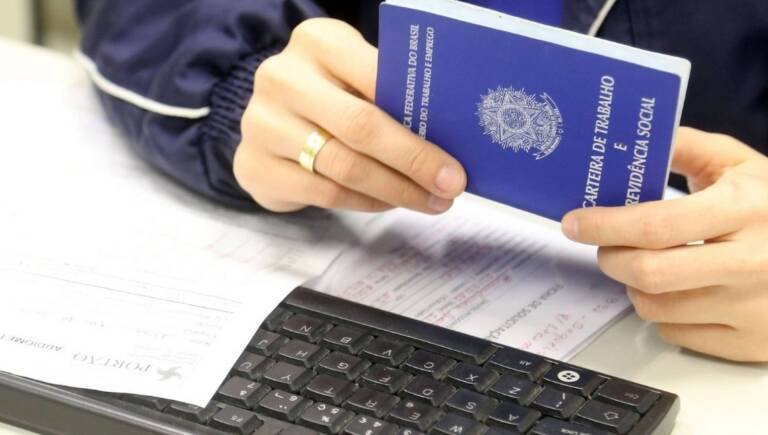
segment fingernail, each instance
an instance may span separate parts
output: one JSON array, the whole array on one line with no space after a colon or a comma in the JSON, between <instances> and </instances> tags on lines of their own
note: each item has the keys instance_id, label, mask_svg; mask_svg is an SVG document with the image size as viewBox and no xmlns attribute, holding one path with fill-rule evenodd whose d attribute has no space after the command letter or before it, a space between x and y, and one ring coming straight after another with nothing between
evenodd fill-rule
<instances>
[{"instance_id":1,"label":"fingernail","mask_svg":"<svg viewBox=\"0 0 768 435\"><path fill-rule=\"evenodd\" d=\"M567 215L562 221L561 225L563 233L570 239L576 239L578 236L578 232L579 228L578 219L573 215Z\"/></svg>"},{"instance_id":2,"label":"fingernail","mask_svg":"<svg viewBox=\"0 0 768 435\"><path fill-rule=\"evenodd\" d=\"M428 200L427 204L430 209L436 212L443 212L448 210L452 205L453 201L448 199L441 198L433 195L431 195Z\"/></svg>"},{"instance_id":3,"label":"fingernail","mask_svg":"<svg viewBox=\"0 0 768 435\"><path fill-rule=\"evenodd\" d=\"M458 194L463 185L462 175L458 169L451 165L447 165L441 168L435 180L435 185L440 192L448 194Z\"/></svg>"}]
</instances>

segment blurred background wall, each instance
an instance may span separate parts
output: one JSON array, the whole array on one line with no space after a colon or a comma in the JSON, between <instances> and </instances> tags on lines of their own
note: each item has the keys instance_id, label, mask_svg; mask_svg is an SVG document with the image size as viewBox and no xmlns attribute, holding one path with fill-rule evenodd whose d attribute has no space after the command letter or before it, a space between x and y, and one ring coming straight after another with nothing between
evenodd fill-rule
<instances>
[{"instance_id":1,"label":"blurred background wall","mask_svg":"<svg viewBox=\"0 0 768 435\"><path fill-rule=\"evenodd\" d=\"M71 0L0 0L0 38L8 38L38 44L56 49L61 51L70 52L76 47L78 39L78 32Z\"/></svg>"}]
</instances>

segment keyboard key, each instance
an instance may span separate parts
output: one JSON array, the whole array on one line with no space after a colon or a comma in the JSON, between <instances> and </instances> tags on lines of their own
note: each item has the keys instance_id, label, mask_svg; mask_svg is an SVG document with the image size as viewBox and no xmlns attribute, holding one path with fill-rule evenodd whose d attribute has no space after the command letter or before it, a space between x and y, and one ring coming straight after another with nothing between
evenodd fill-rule
<instances>
[{"instance_id":1,"label":"keyboard key","mask_svg":"<svg viewBox=\"0 0 768 435\"><path fill-rule=\"evenodd\" d=\"M335 405L339 405L345 401L355 390L354 384L326 374L321 374L313 379L305 389L305 394L310 397L320 401L331 403Z\"/></svg>"},{"instance_id":2,"label":"keyboard key","mask_svg":"<svg viewBox=\"0 0 768 435\"><path fill-rule=\"evenodd\" d=\"M437 409L421 402L410 400L402 400L390 413L388 419L397 424L413 428L422 431L426 431L437 419L440 415L440 411Z\"/></svg>"},{"instance_id":3,"label":"keyboard key","mask_svg":"<svg viewBox=\"0 0 768 435\"><path fill-rule=\"evenodd\" d=\"M278 433L278 435L320 435L318 432L305 427L294 425L290 425L282 429Z\"/></svg>"},{"instance_id":4,"label":"keyboard key","mask_svg":"<svg viewBox=\"0 0 768 435\"><path fill-rule=\"evenodd\" d=\"M455 412L477 420L481 420L485 418L492 409L496 407L497 402L491 398L483 395L479 393L464 389L460 389L453 394L443 406L448 411Z\"/></svg>"},{"instance_id":5,"label":"keyboard key","mask_svg":"<svg viewBox=\"0 0 768 435\"><path fill-rule=\"evenodd\" d=\"M492 383L497 379L498 375L493 371L489 369L461 362L449 371L446 378L448 381L461 388L465 388L477 391L482 392Z\"/></svg>"},{"instance_id":6,"label":"keyboard key","mask_svg":"<svg viewBox=\"0 0 768 435\"><path fill-rule=\"evenodd\" d=\"M626 434L635 424L639 420L640 415L634 412L621 408L593 400L586 403L576 414L574 421L581 422L593 425L621 434Z\"/></svg>"},{"instance_id":7,"label":"keyboard key","mask_svg":"<svg viewBox=\"0 0 768 435\"><path fill-rule=\"evenodd\" d=\"M609 435L609 433L599 429L592 428L578 424L547 417L539 422L527 435Z\"/></svg>"},{"instance_id":8,"label":"keyboard key","mask_svg":"<svg viewBox=\"0 0 768 435\"><path fill-rule=\"evenodd\" d=\"M639 413L643 414L648 411L655 401L659 398L659 394L650 390L618 380L609 380L597 391L597 397L604 399L620 406L627 407Z\"/></svg>"},{"instance_id":9,"label":"keyboard key","mask_svg":"<svg viewBox=\"0 0 768 435\"><path fill-rule=\"evenodd\" d=\"M426 435L425 433L411 428L400 428L397 433L397 435Z\"/></svg>"},{"instance_id":10,"label":"keyboard key","mask_svg":"<svg viewBox=\"0 0 768 435\"><path fill-rule=\"evenodd\" d=\"M249 352L245 352L235 365L233 371L236 375L254 380L259 380L265 371L274 364L274 361L266 357Z\"/></svg>"},{"instance_id":11,"label":"keyboard key","mask_svg":"<svg viewBox=\"0 0 768 435\"><path fill-rule=\"evenodd\" d=\"M299 424L305 425L312 428L328 433L337 434L342 428L354 415L354 414L339 407L322 403L315 403L304 410L299 419Z\"/></svg>"},{"instance_id":12,"label":"keyboard key","mask_svg":"<svg viewBox=\"0 0 768 435\"><path fill-rule=\"evenodd\" d=\"M403 395L415 399L425 401L431 405L437 407L441 406L444 401L453 393L454 389L448 385L432 378L421 375L414 378L403 390Z\"/></svg>"},{"instance_id":13,"label":"keyboard key","mask_svg":"<svg viewBox=\"0 0 768 435\"><path fill-rule=\"evenodd\" d=\"M412 373L430 376L436 379L441 379L450 368L455 365L455 361L446 357L430 352L422 350L416 350L410 357L403 366L404 369Z\"/></svg>"},{"instance_id":14,"label":"keyboard key","mask_svg":"<svg viewBox=\"0 0 768 435\"><path fill-rule=\"evenodd\" d=\"M516 349L504 348L495 353L488 362L488 366L503 373L512 373L525 376L530 380L534 381L538 380L541 376L549 370L552 365L542 358Z\"/></svg>"},{"instance_id":15,"label":"keyboard key","mask_svg":"<svg viewBox=\"0 0 768 435\"><path fill-rule=\"evenodd\" d=\"M262 413L283 420L293 422L311 401L307 400L300 396L280 390L274 390L270 392L259 402L257 410Z\"/></svg>"},{"instance_id":16,"label":"keyboard key","mask_svg":"<svg viewBox=\"0 0 768 435\"><path fill-rule=\"evenodd\" d=\"M500 428L500 427L493 426L489 428L489 430L483 435L523 435L522 433L514 430L509 430Z\"/></svg>"},{"instance_id":17,"label":"keyboard key","mask_svg":"<svg viewBox=\"0 0 768 435\"><path fill-rule=\"evenodd\" d=\"M571 417L580 406L584 403L584 399L577 395L557 390L547 386L536 398L531 405L537 409L548 415L563 419L567 419Z\"/></svg>"},{"instance_id":18,"label":"keyboard key","mask_svg":"<svg viewBox=\"0 0 768 435\"><path fill-rule=\"evenodd\" d=\"M492 426L497 426L509 430L514 430L525 433L541 416L541 413L510 402L503 402L488 415L487 423Z\"/></svg>"},{"instance_id":19,"label":"keyboard key","mask_svg":"<svg viewBox=\"0 0 768 435\"><path fill-rule=\"evenodd\" d=\"M308 342L315 343L323 333L325 333L332 325L321 319L312 317L302 314L296 314L284 321L280 331L285 334Z\"/></svg>"},{"instance_id":20,"label":"keyboard key","mask_svg":"<svg viewBox=\"0 0 768 435\"><path fill-rule=\"evenodd\" d=\"M385 366L380 364L376 364L367 370L362 376L360 380L360 384L369 388L394 394L406 385L410 379L410 376L400 370Z\"/></svg>"},{"instance_id":21,"label":"keyboard key","mask_svg":"<svg viewBox=\"0 0 768 435\"><path fill-rule=\"evenodd\" d=\"M445 414L432 428L429 434L458 435L477 435L483 432L483 426L473 420L454 414Z\"/></svg>"},{"instance_id":22,"label":"keyboard key","mask_svg":"<svg viewBox=\"0 0 768 435\"><path fill-rule=\"evenodd\" d=\"M339 376L351 381L355 379L366 369L370 366L370 362L348 354L340 352L333 352L325 357L320 363L318 367L318 371L333 374Z\"/></svg>"},{"instance_id":23,"label":"keyboard key","mask_svg":"<svg viewBox=\"0 0 768 435\"><path fill-rule=\"evenodd\" d=\"M297 339L293 339L281 346L278 352L278 358L285 360L293 364L300 365L308 368L312 367L322 358L326 355L328 351L316 345Z\"/></svg>"},{"instance_id":24,"label":"keyboard key","mask_svg":"<svg viewBox=\"0 0 768 435\"><path fill-rule=\"evenodd\" d=\"M556 366L549 370L544 376L544 382L557 386L558 388L573 392L585 397L590 397L594 391L605 379L591 372L581 369L560 365L562 366Z\"/></svg>"},{"instance_id":25,"label":"keyboard key","mask_svg":"<svg viewBox=\"0 0 768 435\"><path fill-rule=\"evenodd\" d=\"M248 379L240 377L232 377L223 384L218 391L215 398L220 401L244 408L249 409L253 408L260 399L269 391L269 387L260 383L252 381Z\"/></svg>"},{"instance_id":26,"label":"keyboard key","mask_svg":"<svg viewBox=\"0 0 768 435\"><path fill-rule=\"evenodd\" d=\"M200 424L207 424L211 417L219 411L219 408L212 402L204 408L194 405L177 402L173 402L166 408L165 413L179 417Z\"/></svg>"},{"instance_id":27,"label":"keyboard key","mask_svg":"<svg viewBox=\"0 0 768 435\"><path fill-rule=\"evenodd\" d=\"M358 415L352 419L343 432L346 435L390 435L394 434L396 430L396 426L378 419L365 415Z\"/></svg>"},{"instance_id":28,"label":"keyboard key","mask_svg":"<svg viewBox=\"0 0 768 435\"><path fill-rule=\"evenodd\" d=\"M230 432L234 432L243 435L249 435L264 423L252 412L234 407L227 406L222 409L211 419L210 426L214 428Z\"/></svg>"},{"instance_id":29,"label":"keyboard key","mask_svg":"<svg viewBox=\"0 0 768 435\"><path fill-rule=\"evenodd\" d=\"M122 396L122 400L131 403L145 407L150 408L157 411L162 411L172 403L168 400L154 397L139 395L135 395L127 394Z\"/></svg>"},{"instance_id":30,"label":"keyboard key","mask_svg":"<svg viewBox=\"0 0 768 435\"><path fill-rule=\"evenodd\" d=\"M402 342L380 337L374 340L363 349L363 356L391 366L398 366L407 359L414 348Z\"/></svg>"},{"instance_id":31,"label":"keyboard key","mask_svg":"<svg viewBox=\"0 0 768 435\"><path fill-rule=\"evenodd\" d=\"M308 369L281 361L269 368L264 374L263 381L276 388L288 390L293 392L297 392L310 380L313 375L312 371Z\"/></svg>"},{"instance_id":32,"label":"keyboard key","mask_svg":"<svg viewBox=\"0 0 768 435\"><path fill-rule=\"evenodd\" d=\"M502 400L512 401L522 405L528 405L535 395L540 391L540 387L527 379L513 375L503 375L492 385L488 391L489 395L496 397Z\"/></svg>"},{"instance_id":33,"label":"keyboard key","mask_svg":"<svg viewBox=\"0 0 768 435\"><path fill-rule=\"evenodd\" d=\"M332 329L323 337L322 344L336 350L342 351L350 354L357 355L363 347L372 340L372 337L359 329L343 326L337 326Z\"/></svg>"},{"instance_id":34,"label":"keyboard key","mask_svg":"<svg viewBox=\"0 0 768 435\"><path fill-rule=\"evenodd\" d=\"M356 411L365 413L381 418L387 414L398 401L397 397L384 393L365 388L361 388L352 395L346 402L345 407L349 408Z\"/></svg>"},{"instance_id":35,"label":"keyboard key","mask_svg":"<svg viewBox=\"0 0 768 435\"><path fill-rule=\"evenodd\" d=\"M248 345L248 349L256 353L266 356L271 356L275 355L279 348L289 340L287 338L275 333L266 330L260 329L253 337Z\"/></svg>"},{"instance_id":36,"label":"keyboard key","mask_svg":"<svg viewBox=\"0 0 768 435\"><path fill-rule=\"evenodd\" d=\"M277 307L273 310L263 323L262 327L267 329L271 331L277 331L285 320L294 314L285 309Z\"/></svg>"}]
</instances>

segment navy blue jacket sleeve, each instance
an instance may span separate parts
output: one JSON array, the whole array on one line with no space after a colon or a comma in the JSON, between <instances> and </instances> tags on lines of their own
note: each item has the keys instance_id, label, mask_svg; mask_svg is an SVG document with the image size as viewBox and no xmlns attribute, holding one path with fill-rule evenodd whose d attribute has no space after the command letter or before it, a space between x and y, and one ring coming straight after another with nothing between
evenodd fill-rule
<instances>
[{"instance_id":1,"label":"navy blue jacket sleeve","mask_svg":"<svg viewBox=\"0 0 768 435\"><path fill-rule=\"evenodd\" d=\"M252 92L253 73L264 59L280 51L287 42L292 28L306 18L322 15L322 10L310 0L77 0L77 11L82 27L81 58L94 79L109 118L124 131L143 158L188 187L207 196L231 205L246 206L254 204L237 184L232 171L233 152L240 140L240 119Z\"/></svg>"}]
</instances>

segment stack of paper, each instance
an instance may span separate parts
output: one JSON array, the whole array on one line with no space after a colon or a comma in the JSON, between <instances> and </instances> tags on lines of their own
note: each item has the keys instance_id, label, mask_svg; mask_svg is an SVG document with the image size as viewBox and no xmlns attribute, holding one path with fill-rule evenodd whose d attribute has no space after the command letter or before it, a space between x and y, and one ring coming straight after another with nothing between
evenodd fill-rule
<instances>
[{"instance_id":1,"label":"stack of paper","mask_svg":"<svg viewBox=\"0 0 768 435\"><path fill-rule=\"evenodd\" d=\"M401 210L390 213L370 226L361 245L345 250L314 286L325 292L462 332L557 359L568 359L626 312L630 305L622 286L606 277L597 269L595 248L576 244L568 240L549 222L541 222L520 212L504 210L476 197L462 197L445 216L435 218Z\"/></svg>"},{"instance_id":2,"label":"stack of paper","mask_svg":"<svg viewBox=\"0 0 768 435\"><path fill-rule=\"evenodd\" d=\"M85 78L80 82L65 85L40 81L0 82L0 94L13 103L0 106L0 119L5 119L0 164L0 276L0 370L53 383L93 389L152 395L203 405L207 403L265 316L297 285L322 272L343 246L336 239L337 217L321 212L288 216L236 212L222 209L184 190L145 165L107 123Z\"/></svg>"}]
</instances>

